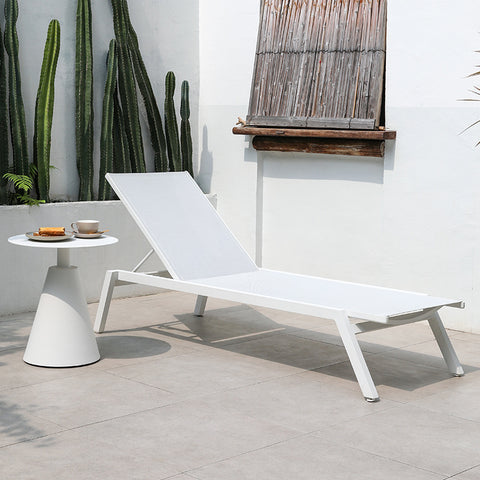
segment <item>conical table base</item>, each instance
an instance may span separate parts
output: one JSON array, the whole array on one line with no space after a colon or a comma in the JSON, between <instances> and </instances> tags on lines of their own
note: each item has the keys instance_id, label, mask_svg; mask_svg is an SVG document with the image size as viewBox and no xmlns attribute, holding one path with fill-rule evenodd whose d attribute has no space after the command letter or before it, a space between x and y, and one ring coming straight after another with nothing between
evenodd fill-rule
<instances>
[{"instance_id":1,"label":"conical table base","mask_svg":"<svg viewBox=\"0 0 480 480\"><path fill-rule=\"evenodd\" d=\"M33 365L49 367L69 367L90 364L99 360L100 356L95 337L91 324L86 302L77 267L73 266L53 266L49 268L24 356L24 361Z\"/></svg>"}]
</instances>

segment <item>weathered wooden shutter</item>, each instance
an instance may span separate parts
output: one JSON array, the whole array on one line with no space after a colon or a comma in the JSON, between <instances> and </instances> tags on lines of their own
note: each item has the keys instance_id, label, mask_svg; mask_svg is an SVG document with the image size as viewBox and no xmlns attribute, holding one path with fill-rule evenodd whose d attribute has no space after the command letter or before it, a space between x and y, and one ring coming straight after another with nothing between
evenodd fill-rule
<instances>
[{"instance_id":1,"label":"weathered wooden shutter","mask_svg":"<svg viewBox=\"0 0 480 480\"><path fill-rule=\"evenodd\" d=\"M247 124L259 126L277 126L358 129L373 129L378 127L382 104L386 34L386 0L262 0L256 56Z\"/></svg>"}]
</instances>

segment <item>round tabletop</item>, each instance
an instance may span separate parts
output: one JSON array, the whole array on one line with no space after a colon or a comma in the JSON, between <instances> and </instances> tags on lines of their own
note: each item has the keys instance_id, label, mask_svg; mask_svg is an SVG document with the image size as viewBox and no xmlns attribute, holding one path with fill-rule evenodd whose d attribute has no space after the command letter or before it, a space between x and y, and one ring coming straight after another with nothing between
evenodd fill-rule
<instances>
[{"instance_id":1,"label":"round tabletop","mask_svg":"<svg viewBox=\"0 0 480 480\"><path fill-rule=\"evenodd\" d=\"M85 239L73 237L65 240L44 242L35 240L30 240L24 233L10 237L8 240L11 244L28 247L64 249L75 248L97 247L110 245L118 242L118 239L112 236L104 235L98 238Z\"/></svg>"}]
</instances>

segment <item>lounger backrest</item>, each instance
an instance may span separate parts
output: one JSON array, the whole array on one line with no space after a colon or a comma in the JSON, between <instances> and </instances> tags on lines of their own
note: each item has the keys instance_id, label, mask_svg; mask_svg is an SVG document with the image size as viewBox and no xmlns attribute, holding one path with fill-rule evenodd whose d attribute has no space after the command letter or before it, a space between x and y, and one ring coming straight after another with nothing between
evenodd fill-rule
<instances>
[{"instance_id":1,"label":"lounger backrest","mask_svg":"<svg viewBox=\"0 0 480 480\"><path fill-rule=\"evenodd\" d=\"M253 271L258 268L229 230L191 176L185 172L159 173L107 174L106 178L122 201L173 278L187 280Z\"/></svg>"}]
</instances>

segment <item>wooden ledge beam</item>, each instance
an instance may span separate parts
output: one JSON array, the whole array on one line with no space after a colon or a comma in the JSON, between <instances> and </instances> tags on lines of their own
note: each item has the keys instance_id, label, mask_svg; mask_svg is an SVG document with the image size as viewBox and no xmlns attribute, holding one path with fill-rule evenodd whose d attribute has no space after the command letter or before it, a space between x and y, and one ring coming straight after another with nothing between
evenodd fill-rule
<instances>
[{"instance_id":1,"label":"wooden ledge beam","mask_svg":"<svg viewBox=\"0 0 480 480\"><path fill-rule=\"evenodd\" d=\"M268 137L301 137L305 138L346 139L371 140L390 140L396 138L396 131L392 130L346 130L324 129L281 128L246 126L232 128L232 133L238 135L250 135Z\"/></svg>"}]
</instances>

